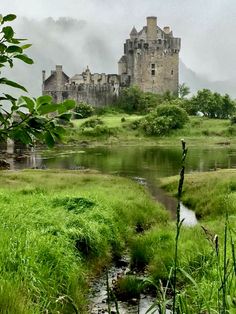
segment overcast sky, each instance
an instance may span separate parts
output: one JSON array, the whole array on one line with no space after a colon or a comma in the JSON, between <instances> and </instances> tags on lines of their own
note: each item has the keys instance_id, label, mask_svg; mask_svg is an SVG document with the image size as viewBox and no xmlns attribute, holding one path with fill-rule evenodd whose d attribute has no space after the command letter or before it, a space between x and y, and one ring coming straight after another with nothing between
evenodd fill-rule
<instances>
[{"instance_id":1,"label":"overcast sky","mask_svg":"<svg viewBox=\"0 0 236 314\"><path fill-rule=\"evenodd\" d=\"M134 24L139 31L146 22L146 16L153 15L157 16L159 26L170 25L176 37L181 37L182 41L181 58L185 65L194 71L204 75L212 80L232 79L236 77L236 41L234 31L236 27L236 0L231 0L104 0L1 0L2 14L13 13L18 14L18 21L14 22L17 33L29 39L34 46L29 53L36 61L35 69L44 69L48 70L61 62L69 75L79 72L89 64L94 72L117 72L117 62L122 53L124 42Z\"/></svg>"}]
</instances>

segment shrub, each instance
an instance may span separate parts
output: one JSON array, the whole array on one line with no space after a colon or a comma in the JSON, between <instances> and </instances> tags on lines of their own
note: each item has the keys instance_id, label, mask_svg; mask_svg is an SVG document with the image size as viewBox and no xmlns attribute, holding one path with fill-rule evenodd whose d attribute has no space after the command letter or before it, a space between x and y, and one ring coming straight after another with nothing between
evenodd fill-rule
<instances>
[{"instance_id":1,"label":"shrub","mask_svg":"<svg viewBox=\"0 0 236 314\"><path fill-rule=\"evenodd\" d=\"M82 102L78 104L75 108L75 118L77 119L81 119L86 118L92 116L92 115L94 112L94 108L90 105L86 103Z\"/></svg>"},{"instance_id":2,"label":"shrub","mask_svg":"<svg viewBox=\"0 0 236 314\"><path fill-rule=\"evenodd\" d=\"M81 127L82 129L87 128L94 128L99 125L104 125L104 122L100 119L96 117L93 117L89 119L88 120L81 124Z\"/></svg>"},{"instance_id":3,"label":"shrub","mask_svg":"<svg viewBox=\"0 0 236 314\"><path fill-rule=\"evenodd\" d=\"M230 118L230 122L233 126L233 124L236 124L236 115L234 115Z\"/></svg>"},{"instance_id":4,"label":"shrub","mask_svg":"<svg viewBox=\"0 0 236 314\"><path fill-rule=\"evenodd\" d=\"M140 125L147 135L158 135L160 136L168 134L171 130L176 129L182 128L184 125L189 119L187 114L186 111L181 108L177 106L171 105L166 105L161 105L157 107L155 111L148 115L141 121Z\"/></svg>"},{"instance_id":5,"label":"shrub","mask_svg":"<svg viewBox=\"0 0 236 314\"><path fill-rule=\"evenodd\" d=\"M169 102L166 102L161 105L157 107L156 112L157 117L167 117L171 119L172 121L171 128L174 129L182 128L185 123L188 122L189 119L187 114L185 110L175 105L173 105Z\"/></svg>"}]
</instances>

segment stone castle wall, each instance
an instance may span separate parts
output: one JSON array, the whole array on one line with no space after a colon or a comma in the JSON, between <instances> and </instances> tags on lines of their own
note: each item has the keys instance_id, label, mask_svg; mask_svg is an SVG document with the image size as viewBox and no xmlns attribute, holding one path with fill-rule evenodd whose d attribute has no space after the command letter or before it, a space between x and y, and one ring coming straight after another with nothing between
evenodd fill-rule
<instances>
[{"instance_id":1,"label":"stone castle wall","mask_svg":"<svg viewBox=\"0 0 236 314\"><path fill-rule=\"evenodd\" d=\"M91 73L88 67L85 71L70 78L63 71L61 66L56 66L56 70L51 72L51 74L46 80L45 75L45 71L43 71L43 94L48 94L52 96L55 102L60 102L68 98L74 99L78 102L86 102L96 106L100 106L112 104L116 101L121 89L133 85L138 85L144 92L163 93L167 91L178 94L179 74L179 54L181 41L180 38L175 38L169 26L167 26L162 29L157 25L157 17L147 17L147 24L138 33L134 26L129 37L124 44L124 54L118 62L118 74Z\"/></svg>"}]
</instances>

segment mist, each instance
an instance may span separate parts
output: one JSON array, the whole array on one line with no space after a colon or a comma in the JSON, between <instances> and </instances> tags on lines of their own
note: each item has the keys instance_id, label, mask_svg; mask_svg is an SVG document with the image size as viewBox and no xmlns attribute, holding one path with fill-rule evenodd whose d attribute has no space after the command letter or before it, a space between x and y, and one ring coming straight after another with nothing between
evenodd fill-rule
<instances>
[{"instance_id":1,"label":"mist","mask_svg":"<svg viewBox=\"0 0 236 314\"><path fill-rule=\"evenodd\" d=\"M199 86L209 86L213 89L236 96L234 89L236 78L236 65L234 61L236 53L236 43L232 32L236 27L236 2L232 0L225 1L221 0L194 1L190 0L172 0L160 1L148 0L144 2L140 0L88 0L70 0L69 4L64 0L57 0L34 2L27 0L18 1L14 0L10 4L6 0L2 0L1 6L4 14L12 12L19 15L13 26L17 36L26 38L34 45L27 52L36 61L33 66L17 63L14 69L7 73L12 78L27 86L30 92L35 96L41 94L41 70L46 70L48 76L57 64L62 64L64 72L70 76L83 71L88 64L92 72L117 73L117 63L123 52L123 44L134 24L139 31L146 23L146 16L151 15L157 16L158 25L162 27L169 24L172 28L175 36L182 38L180 77L180 82L186 82L194 92Z\"/></svg>"}]
</instances>

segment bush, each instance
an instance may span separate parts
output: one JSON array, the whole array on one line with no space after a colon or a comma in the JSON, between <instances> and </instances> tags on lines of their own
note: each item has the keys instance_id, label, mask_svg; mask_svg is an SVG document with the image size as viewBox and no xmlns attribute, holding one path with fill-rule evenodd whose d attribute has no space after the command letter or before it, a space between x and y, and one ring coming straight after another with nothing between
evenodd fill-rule
<instances>
[{"instance_id":1,"label":"bush","mask_svg":"<svg viewBox=\"0 0 236 314\"><path fill-rule=\"evenodd\" d=\"M87 128L94 128L99 125L104 125L104 122L100 119L96 117L93 117L91 118L83 123L82 122L81 127L82 129Z\"/></svg>"},{"instance_id":2,"label":"bush","mask_svg":"<svg viewBox=\"0 0 236 314\"><path fill-rule=\"evenodd\" d=\"M177 106L171 105L170 106L168 102L167 104L158 106L155 111L154 111L148 115L141 121L140 125L147 135L159 135L159 136L168 134L171 130L176 129L182 128L184 125L189 119L187 114L185 110Z\"/></svg>"},{"instance_id":3,"label":"bush","mask_svg":"<svg viewBox=\"0 0 236 314\"><path fill-rule=\"evenodd\" d=\"M75 118L77 119L81 119L86 118L92 116L92 115L94 112L94 108L90 105L86 103L82 102L78 104L75 108Z\"/></svg>"},{"instance_id":4,"label":"bush","mask_svg":"<svg viewBox=\"0 0 236 314\"><path fill-rule=\"evenodd\" d=\"M156 112L157 117L167 117L171 119L172 121L171 128L174 129L182 128L183 127L185 123L189 121L189 118L185 110L175 105L171 105L173 104L170 102L166 102L161 105L157 107Z\"/></svg>"}]
</instances>

